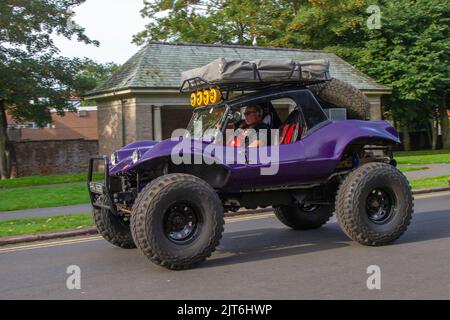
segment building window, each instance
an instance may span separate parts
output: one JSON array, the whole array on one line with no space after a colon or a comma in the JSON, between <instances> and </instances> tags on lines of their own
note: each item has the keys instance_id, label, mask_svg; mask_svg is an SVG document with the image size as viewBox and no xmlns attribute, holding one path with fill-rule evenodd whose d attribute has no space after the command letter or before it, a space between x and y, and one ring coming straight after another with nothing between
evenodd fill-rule
<instances>
[{"instance_id":1,"label":"building window","mask_svg":"<svg viewBox=\"0 0 450 320\"><path fill-rule=\"evenodd\" d=\"M9 124L8 127L11 128L20 129L24 128L35 129L40 129L35 122L26 122L22 123L17 123ZM42 127L43 128L52 128L52 125L49 123Z\"/></svg>"}]
</instances>

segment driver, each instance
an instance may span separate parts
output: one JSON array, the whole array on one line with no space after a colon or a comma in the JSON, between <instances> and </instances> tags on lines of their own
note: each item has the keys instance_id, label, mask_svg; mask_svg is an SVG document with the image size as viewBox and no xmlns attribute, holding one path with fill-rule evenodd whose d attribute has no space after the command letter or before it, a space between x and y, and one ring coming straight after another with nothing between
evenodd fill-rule
<instances>
[{"instance_id":1,"label":"driver","mask_svg":"<svg viewBox=\"0 0 450 320\"><path fill-rule=\"evenodd\" d=\"M241 124L237 129L236 134L238 140L243 141L247 135L249 139L249 147L254 147L261 146L270 145L270 130L269 126L262 121L263 110L260 106L254 105L246 106L244 113L245 120ZM251 132L250 129L254 129Z\"/></svg>"}]
</instances>

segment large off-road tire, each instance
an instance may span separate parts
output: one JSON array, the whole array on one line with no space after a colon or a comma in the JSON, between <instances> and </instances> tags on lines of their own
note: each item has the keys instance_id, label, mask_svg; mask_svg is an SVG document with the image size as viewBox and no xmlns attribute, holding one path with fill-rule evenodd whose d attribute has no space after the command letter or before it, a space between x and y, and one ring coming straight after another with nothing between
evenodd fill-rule
<instances>
[{"instance_id":1,"label":"large off-road tire","mask_svg":"<svg viewBox=\"0 0 450 320\"><path fill-rule=\"evenodd\" d=\"M348 175L339 188L336 201L336 214L338 222L345 234L353 240L365 245L376 246L386 245L396 240L406 231L412 217L413 209L413 198L410 186L405 176L393 166L383 163L368 163L356 169Z\"/></svg>"},{"instance_id":2,"label":"large off-road tire","mask_svg":"<svg viewBox=\"0 0 450 320\"><path fill-rule=\"evenodd\" d=\"M93 218L98 231L103 238L112 244L121 248L127 249L131 249L136 248L134 241L131 234L130 225L129 219L123 217L117 216L108 210L103 208L93 208ZM97 202L104 205L107 205L107 198L104 196L100 196Z\"/></svg>"},{"instance_id":3,"label":"large off-road tire","mask_svg":"<svg viewBox=\"0 0 450 320\"><path fill-rule=\"evenodd\" d=\"M308 207L304 206L292 205L290 206L280 206L275 208L274 212L276 216L282 223L291 228L297 230L302 230L315 229L320 227L324 224L330 219L333 214L333 206L310 206Z\"/></svg>"},{"instance_id":4,"label":"large off-road tire","mask_svg":"<svg viewBox=\"0 0 450 320\"><path fill-rule=\"evenodd\" d=\"M157 178L149 183L140 193L132 209L131 228L133 237L138 247L148 259L157 264L173 270L186 269L194 267L212 254L219 242L222 236L224 221L223 207L220 199L212 187L203 180L191 175L183 174L170 174Z\"/></svg>"},{"instance_id":5,"label":"large off-road tire","mask_svg":"<svg viewBox=\"0 0 450 320\"><path fill-rule=\"evenodd\" d=\"M308 88L320 99L337 107L346 108L347 110L347 115L349 119L358 119L365 120L370 118L370 102L363 92L351 85L338 79L333 79L323 83L312 85Z\"/></svg>"}]
</instances>

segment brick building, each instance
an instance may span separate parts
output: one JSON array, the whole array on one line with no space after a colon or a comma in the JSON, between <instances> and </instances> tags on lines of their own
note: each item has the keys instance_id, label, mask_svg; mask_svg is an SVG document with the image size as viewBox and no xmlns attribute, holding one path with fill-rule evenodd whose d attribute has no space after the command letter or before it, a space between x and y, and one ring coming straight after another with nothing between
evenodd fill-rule
<instances>
[{"instance_id":1,"label":"brick building","mask_svg":"<svg viewBox=\"0 0 450 320\"><path fill-rule=\"evenodd\" d=\"M169 138L174 129L186 127L192 113L188 96L179 94L180 77L181 71L201 66L219 57L253 60L253 59L291 59L299 61L303 60L326 59L330 60L330 72L333 77L348 82L364 92L371 102L371 119L381 119L382 115L381 106L381 95L391 93L390 89L377 83L372 79L360 72L343 60L331 53L293 49L220 45L150 42L126 62L110 79L88 94L85 98L95 100L98 108L99 148L100 154L109 154L116 149L134 141L147 139L158 140ZM280 114L288 113L287 106L284 110L279 110Z\"/></svg>"},{"instance_id":2,"label":"brick building","mask_svg":"<svg viewBox=\"0 0 450 320\"><path fill-rule=\"evenodd\" d=\"M98 154L98 141L97 108L95 107L77 107L77 112L66 112L65 116L60 116L54 111L51 112L52 122L44 128L38 128L34 122L16 123L7 113L8 135L14 146L16 163L13 174L18 176L41 175L56 174L72 172L82 172L87 170L88 160L90 157Z\"/></svg>"},{"instance_id":3,"label":"brick building","mask_svg":"<svg viewBox=\"0 0 450 320\"><path fill-rule=\"evenodd\" d=\"M45 140L71 140L75 139L92 140L98 140L97 109L96 105L89 107L77 107L77 112L66 112L65 116L60 116L55 112L51 112L52 122L43 128L38 128L35 123L31 122L21 123L16 123L7 113L7 121L10 135L12 140L42 141Z\"/></svg>"}]
</instances>

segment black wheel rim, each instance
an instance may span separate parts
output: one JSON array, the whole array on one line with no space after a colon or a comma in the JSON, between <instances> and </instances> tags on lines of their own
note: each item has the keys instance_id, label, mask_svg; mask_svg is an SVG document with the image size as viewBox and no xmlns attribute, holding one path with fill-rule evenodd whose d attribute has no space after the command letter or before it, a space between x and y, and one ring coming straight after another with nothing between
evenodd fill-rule
<instances>
[{"instance_id":1,"label":"black wheel rim","mask_svg":"<svg viewBox=\"0 0 450 320\"><path fill-rule=\"evenodd\" d=\"M181 202L177 202L169 207L164 216L163 224L166 237L171 241L177 244L186 244L192 241L196 236L198 232L201 220L197 209L191 204Z\"/></svg>"},{"instance_id":2,"label":"black wheel rim","mask_svg":"<svg viewBox=\"0 0 450 320\"><path fill-rule=\"evenodd\" d=\"M317 205L310 204L312 205L310 205L304 204L300 205L299 208L303 211L307 213L313 213L320 207Z\"/></svg>"},{"instance_id":3,"label":"black wheel rim","mask_svg":"<svg viewBox=\"0 0 450 320\"><path fill-rule=\"evenodd\" d=\"M368 195L366 201L366 208L368 217L371 222L378 224L384 224L388 222L392 217L394 213L395 205L395 199L391 191L387 189L380 188L376 188L371 191Z\"/></svg>"}]
</instances>

